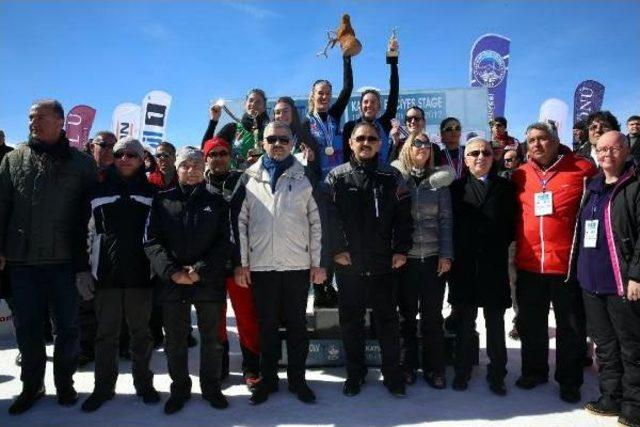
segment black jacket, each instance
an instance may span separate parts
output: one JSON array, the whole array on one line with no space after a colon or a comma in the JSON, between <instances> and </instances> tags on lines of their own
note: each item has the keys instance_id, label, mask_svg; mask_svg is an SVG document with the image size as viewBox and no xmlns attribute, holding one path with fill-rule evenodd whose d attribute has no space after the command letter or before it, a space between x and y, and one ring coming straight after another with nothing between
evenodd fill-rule
<instances>
[{"instance_id":1,"label":"black jacket","mask_svg":"<svg viewBox=\"0 0 640 427\"><path fill-rule=\"evenodd\" d=\"M609 252L612 259L614 274L619 295L625 297L629 279L640 282L640 177L637 170L637 166L630 162L625 166L625 171L615 187L609 203L610 215L605 217L605 222L609 222L610 227L605 226L608 241L613 241L615 246L615 253ZM578 248L576 246L579 241L578 236L574 234L574 247L572 252L570 277L575 277ZM581 205L578 217L592 194L586 190L582 198ZM602 179L601 172L590 179ZM612 235L608 234L611 229Z\"/></svg>"},{"instance_id":2,"label":"black jacket","mask_svg":"<svg viewBox=\"0 0 640 427\"><path fill-rule=\"evenodd\" d=\"M147 224L144 247L153 271L159 276L163 286L160 300L167 301L206 302L222 302L225 298L224 276L226 262L230 255L230 233L228 205L220 195L214 193L206 183L202 182L196 186L190 194L180 185L170 190L158 193L154 199ZM194 266L201 280L192 286L175 284L171 279L171 275L181 270L185 266Z\"/></svg>"},{"instance_id":3,"label":"black jacket","mask_svg":"<svg viewBox=\"0 0 640 427\"><path fill-rule=\"evenodd\" d=\"M91 213L89 228L88 248L90 255L91 270L99 288L113 288L146 287L151 286L149 262L145 254L143 246L144 231L155 189L147 180L143 170L131 180L127 181L119 177L113 166L108 170L105 182L96 185L90 195Z\"/></svg>"},{"instance_id":4,"label":"black jacket","mask_svg":"<svg viewBox=\"0 0 640 427\"><path fill-rule=\"evenodd\" d=\"M511 303L508 270L508 249L515 236L516 201L515 190L511 181L491 174L484 184L469 174L455 181L450 187L452 202L454 223L453 234L455 256L449 281L450 287L449 302L453 304L467 304L480 307L509 307Z\"/></svg>"},{"instance_id":5,"label":"black jacket","mask_svg":"<svg viewBox=\"0 0 640 427\"><path fill-rule=\"evenodd\" d=\"M409 189L399 173L391 167L379 168L377 156L368 164L358 164L354 159L335 168L327 175L325 182L326 186L330 252L331 257L342 252L349 252L352 264L348 266L335 265L337 271L355 274L382 274L391 272L392 254L406 254L412 246L413 221L411 215L411 198Z\"/></svg>"},{"instance_id":6,"label":"black jacket","mask_svg":"<svg viewBox=\"0 0 640 427\"><path fill-rule=\"evenodd\" d=\"M586 141L576 152L577 155L582 157L590 161L593 165L598 166L596 162L591 155L591 150L592 146L590 142Z\"/></svg>"},{"instance_id":7,"label":"black jacket","mask_svg":"<svg viewBox=\"0 0 640 427\"><path fill-rule=\"evenodd\" d=\"M227 203L230 201L237 183L243 172L238 170L232 170L222 175L215 175L208 171L205 175L205 179L209 185L210 189L215 193L221 195Z\"/></svg>"}]
</instances>

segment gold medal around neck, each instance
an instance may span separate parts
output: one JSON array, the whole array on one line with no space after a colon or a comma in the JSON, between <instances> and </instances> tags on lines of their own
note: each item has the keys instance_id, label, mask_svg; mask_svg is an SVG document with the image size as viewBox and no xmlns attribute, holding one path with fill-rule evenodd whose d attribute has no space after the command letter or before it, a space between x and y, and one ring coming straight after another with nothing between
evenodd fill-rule
<instances>
[{"instance_id":1,"label":"gold medal around neck","mask_svg":"<svg viewBox=\"0 0 640 427\"><path fill-rule=\"evenodd\" d=\"M331 156L333 155L335 151L333 147L331 146L327 146L325 149L325 153L327 156Z\"/></svg>"}]
</instances>

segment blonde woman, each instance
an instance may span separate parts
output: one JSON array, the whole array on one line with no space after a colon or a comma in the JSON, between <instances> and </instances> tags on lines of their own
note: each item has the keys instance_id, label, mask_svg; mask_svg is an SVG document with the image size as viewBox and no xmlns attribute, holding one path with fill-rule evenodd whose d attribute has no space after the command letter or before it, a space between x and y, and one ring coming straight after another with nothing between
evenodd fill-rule
<instances>
[{"instance_id":1,"label":"blonde woman","mask_svg":"<svg viewBox=\"0 0 640 427\"><path fill-rule=\"evenodd\" d=\"M418 365L418 348L416 315L420 312L420 323L422 342L422 363L423 377L432 388L441 389L446 388L444 338L442 326L443 319L441 314L443 305L446 274L450 269L453 256L452 230L453 222L450 195L448 186L454 179L454 171L448 166L434 168L433 147L427 135L421 132L415 132L410 135L400 151L399 158L391 164L403 175L412 193L413 245L408 254L407 264L401 276L398 298L400 311L401 361L406 384L415 384Z\"/></svg>"}]
</instances>

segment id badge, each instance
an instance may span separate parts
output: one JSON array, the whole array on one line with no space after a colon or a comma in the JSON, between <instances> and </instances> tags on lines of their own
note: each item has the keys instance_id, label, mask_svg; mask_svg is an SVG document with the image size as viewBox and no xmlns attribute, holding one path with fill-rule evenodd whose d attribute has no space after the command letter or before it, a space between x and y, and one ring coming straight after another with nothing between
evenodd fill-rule
<instances>
[{"instance_id":1,"label":"id badge","mask_svg":"<svg viewBox=\"0 0 640 427\"><path fill-rule=\"evenodd\" d=\"M584 248L596 248L598 232L598 222L597 218L596 220L586 220L584 226Z\"/></svg>"},{"instance_id":2,"label":"id badge","mask_svg":"<svg viewBox=\"0 0 640 427\"><path fill-rule=\"evenodd\" d=\"M540 216L551 215L553 212L553 201L552 192L546 191L548 192L543 192L535 193L534 198L534 212L535 216Z\"/></svg>"}]
</instances>

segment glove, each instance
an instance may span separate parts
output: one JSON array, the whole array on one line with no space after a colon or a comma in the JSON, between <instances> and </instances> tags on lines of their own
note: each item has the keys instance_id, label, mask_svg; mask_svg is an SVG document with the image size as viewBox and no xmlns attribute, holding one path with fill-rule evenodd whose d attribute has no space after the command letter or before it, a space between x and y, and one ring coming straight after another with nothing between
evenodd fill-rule
<instances>
[{"instance_id":1,"label":"glove","mask_svg":"<svg viewBox=\"0 0 640 427\"><path fill-rule=\"evenodd\" d=\"M87 301L91 300L94 296L95 286L94 280L92 274L88 271L76 273L75 281L76 287L83 300Z\"/></svg>"}]
</instances>

